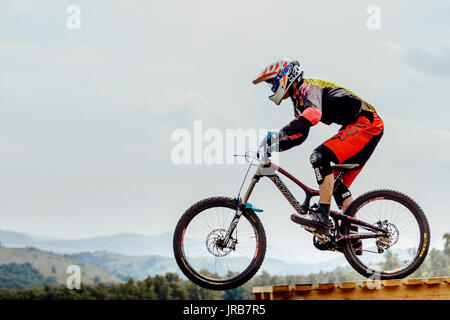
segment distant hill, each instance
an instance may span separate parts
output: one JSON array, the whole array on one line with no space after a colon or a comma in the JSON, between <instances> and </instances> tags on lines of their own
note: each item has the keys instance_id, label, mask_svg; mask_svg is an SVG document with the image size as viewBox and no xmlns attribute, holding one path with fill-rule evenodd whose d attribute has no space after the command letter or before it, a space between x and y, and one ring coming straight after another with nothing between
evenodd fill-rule
<instances>
[{"instance_id":1,"label":"distant hill","mask_svg":"<svg viewBox=\"0 0 450 320\"><path fill-rule=\"evenodd\" d=\"M5 265L13 263L18 264L23 264L28 263L34 267L44 277L50 277L55 279L57 284L65 284L69 274L66 273L67 267L71 265L78 265L81 270L81 283L90 284L98 282L122 282L124 278L124 275L105 268L101 266L92 264L68 255L61 255L44 251L34 248L7 248L0 245L0 265Z\"/></svg>"},{"instance_id":2,"label":"distant hill","mask_svg":"<svg viewBox=\"0 0 450 320\"><path fill-rule=\"evenodd\" d=\"M78 253L72 255L73 257L90 263L99 265L111 270L116 270L122 273L127 274L136 279L142 280L149 276L153 276L159 274L164 274L167 272L175 272L181 274L174 258L153 255L151 256L127 256L115 253L103 251Z\"/></svg>"},{"instance_id":3,"label":"distant hill","mask_svg":"<svg viewBox=\"0 0 450 320\"><path fill-rule=\"evenodd\" d=\"M0 243L7 247L35 247L44 250L59 253L76 253L83 252L106 251L130 256L149 255L172 256L172 233L165 233L157 235L145 235L126 233L109 236L102 236L84 239L71 240L54 238L48 238L33 236L22 233L0 230Z\"/></svg>"},{"instance_id":4,"label":"distant hill","mask_svg":"<svg viewBox=\"0 0 450 320\"><path fill-rule=\"evenodd\" d=\"M52 277L45 277L35 268L31 264L27 263L23 264L10 263L6 264L0 265L0 289L19 289L34 288L43 287L46 285L56 285L57 283L56 278Z\"/></svg>"}]
</instances>

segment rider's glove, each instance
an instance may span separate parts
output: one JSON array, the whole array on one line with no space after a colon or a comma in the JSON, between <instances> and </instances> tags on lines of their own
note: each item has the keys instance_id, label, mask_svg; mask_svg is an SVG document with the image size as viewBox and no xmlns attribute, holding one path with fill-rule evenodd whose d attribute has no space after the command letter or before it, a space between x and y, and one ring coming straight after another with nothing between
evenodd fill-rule
<instances>
[{"instance_id":1,"label":"rider's glove","mask_svg":"<svg viewBox=\"0 0 450 320\"><path fill-rule=\"evenodd\" d=\"M281 139L285 137L286 136L285 132L281 129L280 131L269 131L265 139L266 145L266 151L270 153L275 150L275 148Z\"/></svg>"}]
</instances>

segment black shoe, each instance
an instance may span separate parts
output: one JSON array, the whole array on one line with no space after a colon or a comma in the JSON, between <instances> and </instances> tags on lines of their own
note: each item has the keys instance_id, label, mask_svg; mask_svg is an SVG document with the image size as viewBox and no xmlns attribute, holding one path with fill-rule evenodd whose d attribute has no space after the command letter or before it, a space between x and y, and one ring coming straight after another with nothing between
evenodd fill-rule
<instances>
[{"instance_id":1,"label":"black shoe","mask_svg":"<svg viewBox=\"0 0 450 320\"><path fill-rule=\"evenodd\" d=\"M320 212L316 211L310 211L311 215L310 214L311 219L305 218L302 216L298 214L293 214L291 215L291 219L292 221L301 225L311 227L315 229L319 232L330 235L331 233L332 223L327 216Z\"/></svg>"}]
</instances>

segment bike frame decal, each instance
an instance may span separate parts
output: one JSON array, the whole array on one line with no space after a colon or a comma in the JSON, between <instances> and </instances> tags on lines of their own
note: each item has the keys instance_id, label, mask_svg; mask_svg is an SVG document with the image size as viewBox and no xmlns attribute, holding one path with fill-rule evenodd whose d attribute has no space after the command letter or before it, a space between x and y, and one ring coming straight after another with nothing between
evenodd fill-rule
<instances>
[{"instance_id":1,"label":"bike frame decal","mask_svg":"<svg viewBox=\"0 0 450 320\"><path fill-rule=\"evenodd\" d=\"M300 204L288 189L276 174L272 176L268 176L268 177L276 186L291 205L299 214L305 214L304 210Z\"/></svg>"},{"instance_id":2,"label":"bike frame decal","mask_svg":"<svg viewBox=\"0 0 450 320\"><path fill-rule=\"evenodd\" d=\"M424 237L422 249L419 255L421 257L422 257L426 249L427 245L427 233L424 233L424 234L423 238Z\"/></svg>"},{"instance_id":3,"label":"bike frame decal","mask_svg":"<svg viewBox=\"0 0 450 320\"><path fill-rule=\"evenodd\" d=\"M401 271L403 269L395 269L397 270L386 271L383 273L388 274L393 274Z\"/></svg>"},{"instance_id":4,"label":"bike frame decal","mask_svg":"<svg viewBox=\"0 0 450 320\"><path fill-rule=\"evenodd\" d=\"M256 259L259 249L259 242L257 242L256 247L255 253L253 257L253 259Z\"/></svg>"},{"instance_id":5,"label":"bike frame decal","mask_svg":"<svg viewBox=\"0 0 450 320\"><path fill-rule=\"evenodd\" d=\"M342 235L335 240L338 241L339 241L343 239L364 239L375 238L383 236L382 234L368 233L357 233L359 234L343 235Z\"/></svg>"},{"instance_id":6,"label":"bike frame decal","mask_svg":"<svg viewBox=\"0 0 450 320\"><path fill-rule=\"evenodd\" d=\"M181 238L181 244L183 244L184 237L186 230L186 228L184 228L183 231Z\"/></svg>"}]
</instances>

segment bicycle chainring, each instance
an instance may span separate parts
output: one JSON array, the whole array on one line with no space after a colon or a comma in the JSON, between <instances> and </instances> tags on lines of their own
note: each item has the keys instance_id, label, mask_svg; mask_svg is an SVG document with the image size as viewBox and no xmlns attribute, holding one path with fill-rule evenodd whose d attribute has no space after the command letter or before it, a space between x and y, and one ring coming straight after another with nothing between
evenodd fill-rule
<instances>
[{"instance_id":1,"label":"bicycle chainring","mask_svg":"<svg viewBox=\"0 0 450 320\"><path fill-rule=\"evenodd\" d=\"M324 251L330 250L334 250L334 243L330 241L330 239L319 238L315 235L314 234L313 241L313 245L318 249Z\"/></svg>"}]
</instances>

